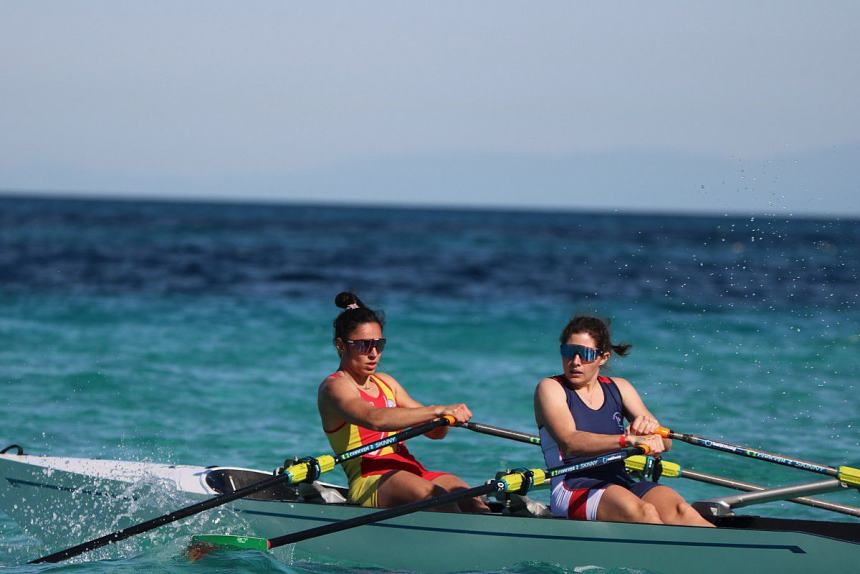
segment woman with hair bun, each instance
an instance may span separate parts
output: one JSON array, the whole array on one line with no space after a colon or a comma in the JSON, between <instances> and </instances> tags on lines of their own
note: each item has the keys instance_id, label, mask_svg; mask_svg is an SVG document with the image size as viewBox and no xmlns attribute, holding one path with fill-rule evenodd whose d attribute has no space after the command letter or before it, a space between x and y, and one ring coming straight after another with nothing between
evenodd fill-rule
<instances>
[{"instance_id":1,"label":"woman with hair bun","mask_svg":"<svg viewBox=\"0 0 860 574\"><path fill-rule=\"evenodd\" d=\"M445 415L452 415L457 422L467 422L473 414L464 403L424 406L410 396L395 378L377 370L386 341L383 335L384 319L382 313L368 308L354 293L342 292L335 298L335 304L343 310L334 321L334 345L340 358L339 369L320 384L318 395L318 406L323 428L334 451L340 453L389 436L404 428L420 424ZM344 462L343 466L349 481L349 502L363 506L382 507L395 506L468 488L467 484L453 474L426 470L411 454L402 442ZM470 498L437 510L484 512L490 510L481 499ZM443 439L450 428L441 426L425 435L432 439Z\"/></svg>"},{"instance_id":2,"label":"woman with hair bun","mask_svg":"<svg viewBox=\"0 0 860 574\"><path fill-rule=\"evenodd\" d=\"M540 380L534 393L535 414L546 464L550 467L573 463L618 450L627 446L646 445L653 455L670 449L672 442L654 434L660 424L647 408L632 384L625 379L601 376L600 371L614 354L625 357L631 345L611 343L608 325L597 317L577 316L564 327L560 337L563 373ZM551 510L554 515L574 519L702 526L712 526L673 489L650 481L636 482L629 476L622 460L610 464L552 479ZM623 422L625 418L630 422L626 429Z\"/></svg>"}]
</instances>

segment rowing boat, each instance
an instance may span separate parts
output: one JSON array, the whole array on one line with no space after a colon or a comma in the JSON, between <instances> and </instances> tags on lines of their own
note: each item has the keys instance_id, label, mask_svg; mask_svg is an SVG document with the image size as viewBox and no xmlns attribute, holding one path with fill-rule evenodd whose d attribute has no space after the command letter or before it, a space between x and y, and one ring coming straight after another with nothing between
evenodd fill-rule
<instances>
[{"instance_id":1,"label":"rowing boat","mask_svg":"<svg viewBox=\"0 0 860 574\"><path fill-rule=\"evenodd\" d=\"M784 573L822 571L852 571L860 561L860 522L813 521L730 515L712 518L721 528L711 529L675 526L573 521L544 517L539 504L517 496L487 515L465 515L441 512L419 512L376 524L300 542L288 550L292 560L312 560L316 563L354 564L420 572L494 571L525 563L546 563L569 569L593 564L606 568L627 567L665 573L773 571ZM91 459L37 456L9 453L0 455L0 508L27 531L51 547L65 545L151 517L163 510L163 503L194 502L243 487L271 475L257 470L232 467L208 467ZM344 503L342 487L316 482L312 485L280 485L232 503L229 508L243 520L235 522L236 534L272 537L373 512ZM162 506L152 504L152 499L162 500Z\"/></svg>"}]
</instances>

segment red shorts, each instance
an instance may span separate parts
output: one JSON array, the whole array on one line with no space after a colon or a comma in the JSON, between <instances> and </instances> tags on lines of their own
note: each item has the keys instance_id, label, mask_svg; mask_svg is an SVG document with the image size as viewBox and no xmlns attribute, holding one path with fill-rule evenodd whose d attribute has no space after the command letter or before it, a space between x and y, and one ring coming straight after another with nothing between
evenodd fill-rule
<instances>
[{"instance_id":1,"label":"red shorts","mask_svg":"<svg viewBox=\"0 0 860 574\"><path fill-rule=\"evenodd\" d=\"M405 456L395 453L379 457L363 457L361 461L361 476L350 482L349 489L348 501L362 506L373 507L378 506L378 492L379 482L381 478L393 472L402 471L409 472L431 482L441 476L450 473L426 470L408 451Z\"/></svg>"}]
</instances>

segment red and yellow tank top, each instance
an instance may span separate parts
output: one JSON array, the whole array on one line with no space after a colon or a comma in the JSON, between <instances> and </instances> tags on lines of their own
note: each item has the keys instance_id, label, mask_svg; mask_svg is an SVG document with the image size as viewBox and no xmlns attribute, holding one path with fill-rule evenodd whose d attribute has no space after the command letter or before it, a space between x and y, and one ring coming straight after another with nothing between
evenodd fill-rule
<instances>
[{"instance_id":1,"label":"red and yellow tank top","mask_svg":"<svg viewBox=\"0 0 860 574\"><path fill-rule=\"evenodd\" d=\"M341 463L350 483L360 477L383 474L395 470L408 470L412 472L423 468L402 443L397 443ZM333 451L338 454L385 438L399 431L376 431L354 424L345 422L337 428L330 430L324 429ZM377 408L391 408L397 406L394 391L378 377L372 375L368 378L379 390L378 397L373 397L359 388L360 397Z\"/></svg>"}]
</instances>

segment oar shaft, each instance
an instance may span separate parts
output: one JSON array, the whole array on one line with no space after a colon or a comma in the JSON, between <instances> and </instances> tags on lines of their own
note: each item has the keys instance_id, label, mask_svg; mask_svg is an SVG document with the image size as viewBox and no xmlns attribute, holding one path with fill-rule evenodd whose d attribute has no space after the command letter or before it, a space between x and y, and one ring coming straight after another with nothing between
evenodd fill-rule
<instances>
[{"instance_id":1,"label":"oar shaft","mask_svg":"<svg viewBox=\"0 0 860 574\"><path fill-rule=\"evenodd\" d=\"M56 563L81 554L156 528L266 489L283 482L299 482L308 476L309 463L304 462L290 467L282 474L268 478L230 493L223 494L191 505L175 511L51 554L29 561L33 564L46 562ZM443 417L405 430L370 444L347 451L336 456L324 455L317 460L327 459L323 471L329 470L337 464L391 444L423 434L441 426L447 426L454 422L453 417Z\"/></svg>"},{"instance_id":2,"label":"oar shaft","mask_svg":"<svg viewBox=\"0 0 860 574\"><path fill-rule=\"evenodd\" d=\"M645 445L630 447L583 461L568 465L551 468L546 470L546 478L551 478L608 464L618 461L623 461L630 456L646 454L648 451Z\"/></svg>"},{"instance_id":3,"label":"oar shaft","mask_svg":"<svg viewBox=\"0 0 860 574\"><path fill-rule=\"evenodd\" d=\"M540 437L526 433L492 426L480 423L468 422L462 425L463 427L476 432L498 437L536 445L541 445Z\"/></svg>"},{"instance_id":4,"label":"oar shaft","mask_svg":"<svg viewBox=\"0 0 860 574\"><path fill-rule=\"evenodd\" d=\"M480 496L494 492L500 489L495 481L489 483L464 490L455 491L438 497L423 500L408 504L318 527L270 539L270 549L299 542L307 539L338 532L360 526L375 523L411 513L456 502L465 498Z\"/></svg>"},{"instance_id":5,"label":"oar shaft","mask_svg":"<svg viewBox=\"0 0 860 574\"><path fill-rule=\"evenodd\" d=\"M786 457L782 455L713 440L690 434L678 433L662 426L657 432L663 437L681 441L686 443L711 449L765 461L834 477L839 477L839 469L803 460Z\"/></svg>"},{"instance_id":6,"label":"oar shaft","mask_svg":"<svg viewBox=\"0 0 860 574\"><path fill-rule=\"evenodd\" d=\"M712 484L749 492L759 492L767 490L766 488L756 484L699 472L684 469L680 471L679 476L687 479L705 483ZM803 497L791 498L785 499L786 501L811 507L822 509L853 516L860 517L860 508L804 496Z\"/></svg>"}]
</instances>

